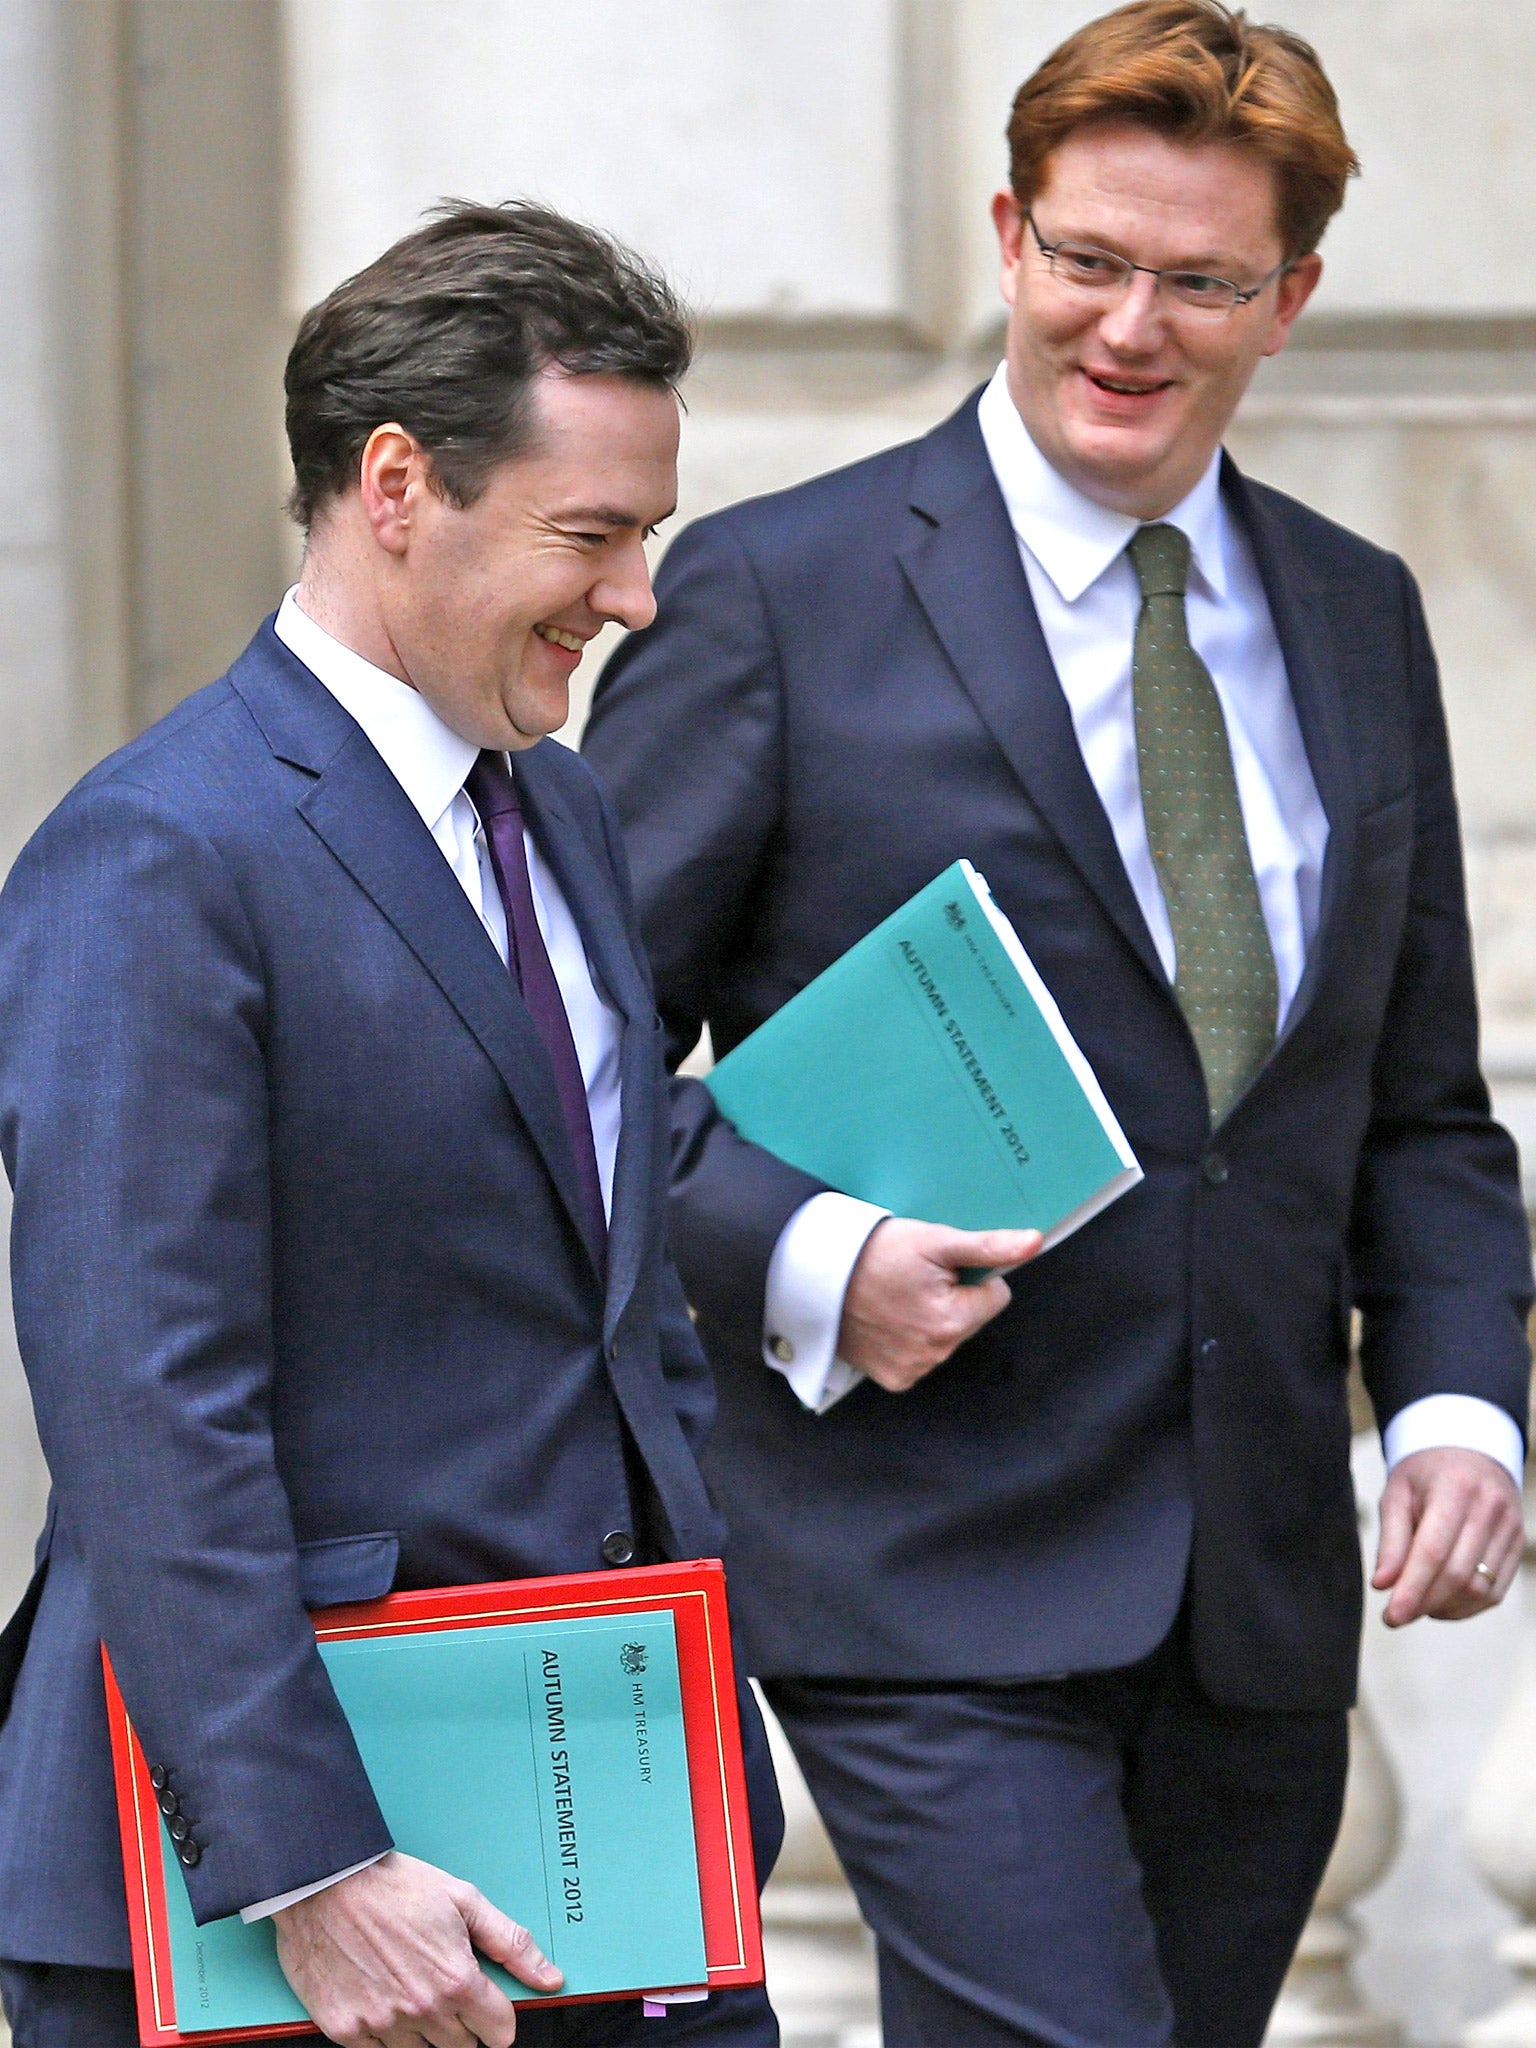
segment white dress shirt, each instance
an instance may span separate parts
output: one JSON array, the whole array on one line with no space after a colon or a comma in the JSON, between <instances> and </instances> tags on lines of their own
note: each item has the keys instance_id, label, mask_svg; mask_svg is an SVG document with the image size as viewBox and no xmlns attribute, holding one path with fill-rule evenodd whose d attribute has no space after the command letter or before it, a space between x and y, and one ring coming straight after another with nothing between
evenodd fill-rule
<instances>
[{"instance_id":1,"label":"white dress shirt","mask_svg":"<svg viewBox=\"0 0 1536 2048\"><path fill-rule=\"evenodd\" d=\"M356 720L424 821L505 964L509 957L505 913L480 819L462 785L481 750L449 728L416 690L376 667L326 633L299 608L295 590L287 592L274 625L278 636ZM525 828L524 839L536 917L567 1012L586 1091L605 1209L611 1214L612 1185L620 1122L619 1055L622 1022L598 991L575 920L534 838Z\"/></svg>"},{"instance_id":2,"label":"white dress shirt","mask_svg":"<svg viewBox=\"0 0 1536 2048\"><path fill-rule=\"evenodd\" d=\"M1001 365L979 401L978 424L1007 509L1048 650L1068 703L1078 743L1165 972L1174 979L1176 946L1145 830L1134 728L1132 653L1141 592L1125 547L1141 522L1095 504L1053 469L1033 442L1010 395ZM1289 1014L1316 931L1328 827L1302 739L1282 654L1252 551L1221 496L1219 452L1192 491L1165 518L1189 537L1192 569L1185 603L1191 641L1210 672L1226 721L1243 821L1276 967L1281 1028ZM765 1309L764 1362L785 1374L804 1406L825 1413L860 1377L834 1353L848 1280L869 1233L887 1212L830 1192L808 1201L786 1224L770 1262ZM1383 1434L1388 1466L1420 1448L1456 1446L1481 1450L1522 1480L1523 1451L1519 1430L1503 1409L1472 1396L1427 1395L1399 1412Z\"/></svg>"},{"instance_id":3,"label":"white dress shirt","mask_svg":"<svg viewBox=\"0 0 1536 2048\"><path fill-rule=\"evenodd\" d=\"M1043 634L1068 703L1079 747L1108 819L1142 913L1170 982L1176 971L1174 936L1146 834L1134 724L1131 654L1141 599L1136 573L1125 550L1141 522L1091 502L1056 472L1036 448L1009 394L1001 368L979 401L979 425L1010 516ZM1244 826L1280 990L1277 1029L1285 1024L1316 929L1328 826L1310 769L1277 637L1251 550L1221 498L1219 451L1194 489L1162 521L1187 534L1192 554L1186 610L1191 643L1210 671L1226 723Z\"/></svg>"},{"instance_id":4,"label":"white dress shirt","mask_svg":"<svg viewBox=\"0 0 1536 2048\"><path fill-rule=\"evenodd\" d=\"M509 957L505 914L480 819L462 785L481 750L448 727L418 692L365 660L315 624L298 606L296 589L287 591L274 624L277 635L355 719L421 817L505 963ZM605 1210L611 1215L613 1177L620 1122L620 1020L598 991L574 917L530 832L524 838L536 916L568 1016L585 1087ZM242 1909L245 1922L264 1918L369 1866L374 1856L314 1883Z\"/></svg>"}]
</instances>

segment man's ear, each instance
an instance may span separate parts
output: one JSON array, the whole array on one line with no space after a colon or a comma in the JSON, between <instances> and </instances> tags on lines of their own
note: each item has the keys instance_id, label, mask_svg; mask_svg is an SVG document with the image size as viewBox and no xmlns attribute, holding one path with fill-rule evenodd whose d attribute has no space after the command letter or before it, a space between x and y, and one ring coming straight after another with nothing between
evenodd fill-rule
<instances>
[{"instance_id":1,"label":"man's ear","mask_svg":"<svg viewBox=\"0 0 1536 2048\"><path fill-rule=\"evenodd\" d=\"M429 457L412 435L397 423L387 423L372 430L359 461L359 481L362 506L376 542L387 552L400 556L406 552L423 493L430 489L427 474Z\"/></svg>"},{"instance_id":2,"label":"man's ear","mask_svg":"<svg viewBox=\"0 0 1536 2048\"><path fill-rule=\"evenodd\" d=\"M1012 191L1004 188L995 194L991 204L992 219L998 238L1001 263L1001 294L1009 305L1014 304L1017 288L1017 273L1022 259L1025 224L1023 209Z\"/></svg>"},{"instance_id":3,"label":"man's ear","mask_svg":"<svg viewBox=\"0 0 1536 2048\"><path fill-rule=\"evenodd\" d=\"M1274 328L1264 353L1271 356L1279 353L1288 340L1295 322L1315 291L1323 272L1323 258L1314 252L1297 260L1277 281L1277 301Z\"/></svg>"}]
</instances>

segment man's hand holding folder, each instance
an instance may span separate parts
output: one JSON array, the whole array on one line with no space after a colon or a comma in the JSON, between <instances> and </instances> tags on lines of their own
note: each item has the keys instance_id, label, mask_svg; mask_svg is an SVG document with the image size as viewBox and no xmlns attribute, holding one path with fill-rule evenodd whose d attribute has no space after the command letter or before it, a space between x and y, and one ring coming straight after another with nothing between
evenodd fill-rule
<instances>
[{"instance_id":1,"label":"man's hand holding folder","mask_svg":"<svg viewBox=\"0 0 1536 2048\"><path fill-rule=\"evenodd\" d=\"M954 863L834 962L724 1056L705 1081L720 1110L741 1135L825 1183L825 1203L845 1197L889 1211L864 1238L844 1291L835 1361L892 1393L908 1392L1004 1309L1012 1296L1003 1276L1080 1228L1143 1177L1113 1111L1040 975L977 870L964 860ZM819 1405L813 1392L799 1396L820 1413L857 1382L846 1380Z\"/></svg>"},{"instance_id":2,"label":"man's hand holding folder","mask_svg":"<svg viewBox=\"0 0 1536 2048\"><path fill-rule=\"evenodd\" d=\"M890 1393L906 1393L1008 1305L1012 1293L1002 1275L1035 1258L1044 1241L1039 1230L964 1231L894 1215L876 1225L855 1265L844 1300L837 1355Z\"/></svg>"},{"instance_id":3,"label":"man's hand holding folder","mask_svg":"<svg viewBox=\"0 0 1536 2048\"><path fill-rule=\"evenodd\" d=\"M279 1958L292 1988L327 2038L349 2048L414 2048L425 2040L436 2048L509 2048L516 2035L516 2008L479 1966L476 1951L488 1956L533 1990L553 1993L563 1982L562 1972L544 1957L529 1932L490 1903L476 1888L421 1860L391 1850L384 1858L274 1915Z\"/></svg>"},{"instance_id":4,"label":"man's hand holding folder","mask_svg":"<svg viewBox=\"0 0 1536 2048\"><path fill-rule=\"evenodd\" d=\"M313 1618L318 1652L396 1848L262 1914L195 1922L164 1797L132 1726L106 1652L103 1659L141 2040L147 2048L282 2035L312 2039L316 2025L345 2048L507 2048L523 2004L625 2000L637 2024L641 2002L725 1993L763 1981L750 1807L723 1569L716 1559L413 1591L321 1610Z\"/></svg>"}]
</instances>

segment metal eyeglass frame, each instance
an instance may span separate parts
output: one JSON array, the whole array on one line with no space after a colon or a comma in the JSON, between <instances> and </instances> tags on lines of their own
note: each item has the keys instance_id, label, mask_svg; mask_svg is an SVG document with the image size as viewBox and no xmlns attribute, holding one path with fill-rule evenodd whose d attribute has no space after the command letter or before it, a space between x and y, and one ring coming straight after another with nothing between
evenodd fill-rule
<instances>
[{"instance_id":1,"label":"metal eyeglass frame","mask_svg":"<svg viewBox=\"0 0 1536 2048\"><path fill-rule=\"evenodd\" d=\"M1165 278L1200 277L1229 291L1232 298L1205 307L1188 299L1177 302L1192 311L1222 317L1253 301L1274 281L1293 266L1293 259L1285 259L1250 289L1241 288L1231 280L1179 266L1160 268L1142 265L1092 244L1063 241L1048 244L1042 237L1030 209L1023 209L1023 216L1055 278L1055 258L1062 248L1073 247L1102 258L1114 267L1104 284L1124 287L1137 272L1148 275L1160 283ZM1094 290L1099 288L1074 280L1065 280L1080 289Z\"/></svg>"}]
</instances>

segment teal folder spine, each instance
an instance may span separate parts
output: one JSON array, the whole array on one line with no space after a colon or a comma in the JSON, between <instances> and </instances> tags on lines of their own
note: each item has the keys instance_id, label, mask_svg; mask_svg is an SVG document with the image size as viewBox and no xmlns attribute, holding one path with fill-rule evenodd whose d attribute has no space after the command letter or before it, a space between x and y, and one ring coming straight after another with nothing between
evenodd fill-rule
<instances>
[{"instance_id":1,"label":"teal folder spine","mask_svg":"<svg viewBox=\"0 0 1536 2048\"><path fill-rule=\"evenodd\" d=\"M966 1229L1034 1228L1053 1246L1138 1182L1142 1172L1107 1099L1047 988L977 870L964 860L950 867L832 965L719 1062L706 1080L722 1112L746 1137L839 1190L902 1214Z\"/></svg>"}]
</instances>

